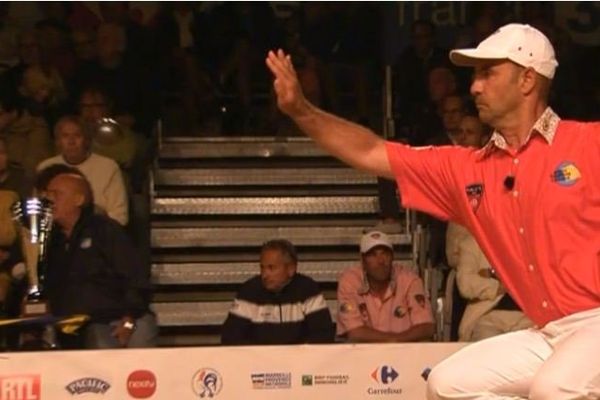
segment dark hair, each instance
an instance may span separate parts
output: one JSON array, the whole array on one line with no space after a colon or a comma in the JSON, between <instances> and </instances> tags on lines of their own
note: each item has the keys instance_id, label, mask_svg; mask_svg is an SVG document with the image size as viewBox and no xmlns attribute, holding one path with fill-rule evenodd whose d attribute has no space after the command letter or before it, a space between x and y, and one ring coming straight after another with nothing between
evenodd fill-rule
<instances>
[{"instance_id":1,"label":"dark hair","mask_svg":"<svg viewBox=\"0 0 600 400\"><path fill-rule=\"evenodd\" d=\"M293 264L297 264L298 260L297 254L295 248L291 242L285 239L274 239L266 242L262 245L261 249L261 253L267 250L277 250Z\"/></svg>"},{"instance_id":2,"label":"dark hair","mask_svg":"<svg viewBox=\"0 0 600 400\"><path fill-rule=\"evenodd\" d=\"M106 106L109 111L111 110L113 105L113 101L110 95L105 89L98 85L93 84L83 88L79 93L78 100L80 104L84 95L89 95L89 94L102 97Z\"/></svg>"}]
</instances>

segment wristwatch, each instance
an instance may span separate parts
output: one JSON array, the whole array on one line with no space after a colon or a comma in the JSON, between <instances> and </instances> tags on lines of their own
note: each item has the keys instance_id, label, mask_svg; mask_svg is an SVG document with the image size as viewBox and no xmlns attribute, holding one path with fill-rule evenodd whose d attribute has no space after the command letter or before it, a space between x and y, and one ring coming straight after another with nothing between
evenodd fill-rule
<instances>
[{"instance_id":1,"label":"wristwatch","mask_svg":"<svg viewBox=\"0 0 600 400\"><path fill-rule=\"evenodd\" d=\"M135 330L136 326L135 323L127 320L125 321L124 321L122 326L126 329L131 331Z\"/></svg>"}]
</instances>

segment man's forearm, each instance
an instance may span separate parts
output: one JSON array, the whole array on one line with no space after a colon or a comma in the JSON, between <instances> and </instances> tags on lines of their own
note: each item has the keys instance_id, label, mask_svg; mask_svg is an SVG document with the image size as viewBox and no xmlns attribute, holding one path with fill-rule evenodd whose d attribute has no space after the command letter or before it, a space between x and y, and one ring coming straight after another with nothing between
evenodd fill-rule
<instances>
[{"instance_id":1,"label":"man's forearm","mask_svg":"<svg viewBox=\"0 0 600 400\"><path fill-rule=\"evenodd\" d=\"M401 333L391 332L385 332L364 326L352 330L347 333L348 341L355 342L412 342L424 340L431 338L434 332L434 325L431 323L425 323L414 326L407 330Z\"/></svg>"},{"instance_id":2,"label":"man's forearm","mask_svg":"<svg viewBox=\"0 0 600 400\"><path fill-rule=\"evenodd\" d=\"M290 116L301 130L329 153L356 168L367 171L379 176L393 178L385 149L384 140L372 131L362 126L319 109L307 101L301 112Z\"/></svg>"}]
</instances>

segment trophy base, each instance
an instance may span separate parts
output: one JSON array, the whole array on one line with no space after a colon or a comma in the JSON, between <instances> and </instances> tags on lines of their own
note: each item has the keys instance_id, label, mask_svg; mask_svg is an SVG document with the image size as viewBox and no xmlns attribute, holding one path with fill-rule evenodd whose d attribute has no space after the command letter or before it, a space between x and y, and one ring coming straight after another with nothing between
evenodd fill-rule
<instances>
[{"instance_id":1,"label":"trophy base","mask_svg":"<svg viewBox=\"0 0 600 400\"><path fill-rule=\"evenodd\" d=\"M45 315L50 313L49 308L48 301L41 294L37 293L27 295L22 306L22 317L33 317L38 316Z\"/></svg>"}]
</instances>

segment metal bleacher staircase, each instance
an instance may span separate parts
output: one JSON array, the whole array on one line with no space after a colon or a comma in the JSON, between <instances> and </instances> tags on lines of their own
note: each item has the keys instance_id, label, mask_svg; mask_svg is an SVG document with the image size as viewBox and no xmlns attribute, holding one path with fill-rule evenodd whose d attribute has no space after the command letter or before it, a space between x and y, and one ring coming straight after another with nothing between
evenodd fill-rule
<instances>
[{"instance_id":1,"label":"metal bleacher staircase","mask_svg":"<svg viewBox=\"0 0 600 400\"><path fill-rule=\"evenodd\" d=\"M151 189L151 232L152 274L155 290L152 306L157 314L161 331L160 341L163 346L218 344L220 330L239 285L257 273L260 246L269 239L282 238L290 240L297 248L299 256L299 271L311 276L321 284L334 318L336 314L335 290L337 277L341 270L359 262L358 243L365 228L373 227L377 223L378 205L376 178L352 169L328 156L308 139L295 137L281 138L249 137L206 138L172 137L161 141L152 176ZM407 213L401 232L390 235L397 246L396 258L411 263L417 258L418 246L413 227L413 217Z\"/></svg>"}]
</instances>

